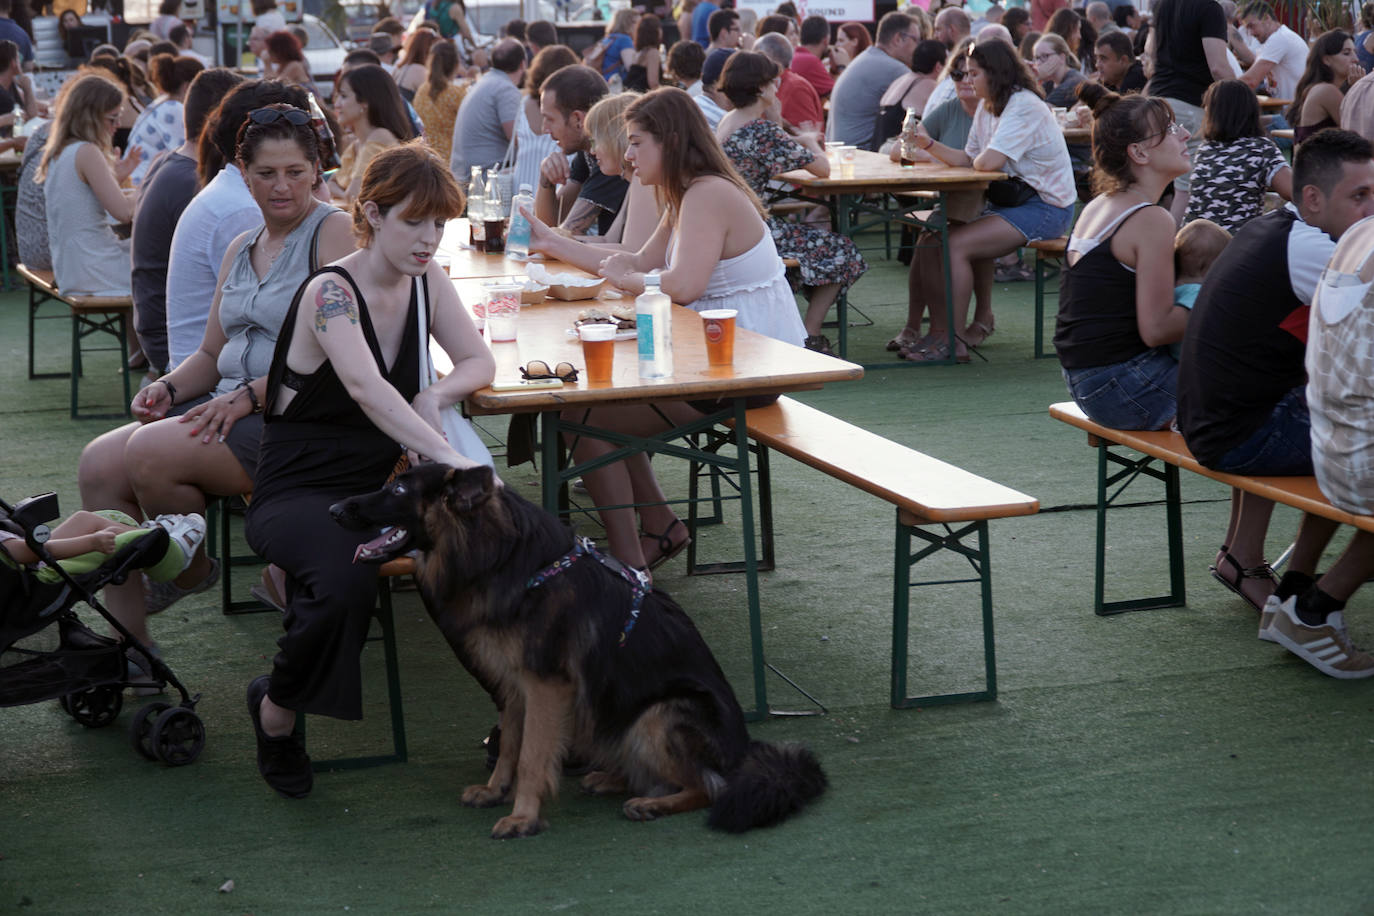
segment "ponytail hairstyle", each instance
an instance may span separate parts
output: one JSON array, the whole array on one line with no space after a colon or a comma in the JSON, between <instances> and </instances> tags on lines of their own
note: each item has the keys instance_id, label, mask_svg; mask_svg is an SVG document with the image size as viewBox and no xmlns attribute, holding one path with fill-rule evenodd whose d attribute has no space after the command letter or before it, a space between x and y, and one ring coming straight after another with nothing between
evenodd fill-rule
<instances>
[{"instance_id":1,"label":"ponytail hairstyle","mask_svg":"<svg viewBox=\"0 0 1374 916\"><path fill-rule=\"evenodd\" d=\"M351 212L354 234L360 248L369 248L374 241L375 231L366 216L365 203L375 203L383 217L393 208L409 201L401 217L412 220L438 219L446 221L460 216L465 205L464 196L446 162L440 159L423 140L414 140L391 147L377 154L369 164L362 177L359 192Z\"/></svg>"},{"instance_id":2,"label":"ponytail hairstyle","mask_svg":"<svg viewBox=\"0 0 1374 916\"><path fill-rule=\"evenodd\" d=\"M1094 81L1084 81L1077 89L1078 99L1092 110L1094 121L1092 132L1093 169L1092 176L1092 191L1098 195L1114 194L1127 189L1137 181L1128 151L1129 146L1166 132L1175 119L1172 108L1162 98L1144 96L1133 93L1123 96L1111 91Z\"/></svg>"},{"instance_id":3,"label":"ponytail hairstyle","mask_svg":"<svg viewBox=\"0 0 1374 916\"><path fill-rule=\"evenodd\" d=\"M442 39L432 43L428 54L427 65L427 78L424 88L431 100L436 102L451 83L452 78L457 71L459 60L457 49L452 40Z\"/></svg>"},{"instance_id":4,"label":"ponytail hairstyle","mask_svg":"<svg viewBox=\"0 0 1374 916\"><path fill-rule=\"evenodd\" d=\"M152 58L149 65L151 80L161 93L172 96L177 94L190 84L201 71L205 69L203 64L197 59L185 56L175 56L168 54L159 54Z\"/></svg>"}]
</instances>

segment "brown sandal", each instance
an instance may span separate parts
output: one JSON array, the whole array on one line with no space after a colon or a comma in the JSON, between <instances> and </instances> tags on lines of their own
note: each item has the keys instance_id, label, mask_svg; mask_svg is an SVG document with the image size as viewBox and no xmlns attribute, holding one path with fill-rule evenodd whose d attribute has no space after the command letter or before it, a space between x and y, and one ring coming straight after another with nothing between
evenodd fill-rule
<instances>
[{"instance_id":1,"label":"brown sandal","mask_svg":"<svg viewBox=\"0 0 1374 916\"><path fill-rule=\"evenodd\" d=\"M906 349L917 349L921 336L919 332L909 327L904 327L900 333L886 344L886 350L894 352Z\"/></svg>"}]
</instances>

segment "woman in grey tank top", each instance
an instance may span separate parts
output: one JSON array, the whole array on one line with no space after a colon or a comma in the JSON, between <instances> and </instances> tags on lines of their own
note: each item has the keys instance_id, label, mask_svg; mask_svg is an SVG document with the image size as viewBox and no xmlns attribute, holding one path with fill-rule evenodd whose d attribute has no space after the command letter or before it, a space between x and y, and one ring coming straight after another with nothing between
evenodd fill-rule
<instances>
[{"instance_id":1,"label":"woman in grey tank top","mask_svg":"<svg viewBox=\"0 0 1374 916\"><path fill-rule=\"evenodd\" d=\"M355 249L349 216L311 196L321 181L318 140L305 111L281 103L252 110L239 135L239 167L263 215L265 225L234 240L226 255L202 346L173 371L139 392L130 408L137 421L98 437L83 452L79 471L83 504L120 509L137 518L163 513L165 506L185 506L184 513L204 512L207 494L222 496L251 492L261 429L261 406L276 338L292 298L317 264L328 263ZM200 553L180 578L145 594L145 584L137 578L107 592L108 607L131 631L147 640L146 614L158 612L180 597L208 588L218 579L218 565ZM254 92L257 84L244 84L234 92Z\"/></svg>"}]
</instances>

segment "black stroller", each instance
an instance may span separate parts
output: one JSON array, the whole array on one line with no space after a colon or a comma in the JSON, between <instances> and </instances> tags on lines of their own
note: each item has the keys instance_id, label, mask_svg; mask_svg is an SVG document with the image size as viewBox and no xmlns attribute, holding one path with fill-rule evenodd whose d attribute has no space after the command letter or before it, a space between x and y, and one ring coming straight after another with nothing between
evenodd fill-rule
<instances>
[{"instance_id":1,"label":"black stroller","mask_svg":"<svg viewBox=\"0 0 1374 916\"><path fill-rule=\"evenodd\" d=\"M172 687L181 695L181 703L153 702L140 709L130 724L133 748L144 758L174 767L192 763L201 755L205 740L204 725L195 710L200 695L192 697L170 668L136 639L98 602L94 594L107 583L122 584L131 573L156 564L168 548L168 533L159 527L117 550L91 572L72 575L44 548L51 531L46 523L59 516L57 494L49 493L26 499L13 506L0 498L0 527L20 537L58 576L54 579L28 570L6 555L0 563L0 707L20 706L58 698L63 710L84 727L95 728L111 725L120 714L125 687ZM126 640L124 644L94 632L82 623L72 608L81 600L97 611ZM58 630L55 649L17 645L22 640L37 644L42 638L29 639L54 624ZM136 650L146 675L131 670L126 649Z\"/></svg>"}]
</instances>

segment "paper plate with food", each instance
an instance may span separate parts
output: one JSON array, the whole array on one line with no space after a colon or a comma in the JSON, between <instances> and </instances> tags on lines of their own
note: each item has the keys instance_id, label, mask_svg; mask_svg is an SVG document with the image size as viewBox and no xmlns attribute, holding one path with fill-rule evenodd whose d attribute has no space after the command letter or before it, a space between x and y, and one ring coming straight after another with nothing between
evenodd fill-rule
<instances>
[{"instance_id":1,"label":"paper plate with food","mask_svg":"<svg viewBox=\"0 0 1374 916\"><path fill-rule=\"evenodd\" d=\"M552 272L542 265L532 263L527 270L528 277L537 283L548 287L548 295L561 300L570 301L595 298L601 291L605 283L604 278L587 276L568 272Z\"/></svg>"},{"instance_id":2,"label":"paper plate with food","mask_svg":"<svg viewBox=\"0 0 1374 916\"><path fill-rule=\"evenodd\" d=\"M589 324L614 324L617 329L615 335L615 340L631 340L637 338L636 315L633 303L609 304L607 309L592 307L581 310L572 328L567 329L567 336L577 338L577 328Z\"/></svg>"}]
</instances>

